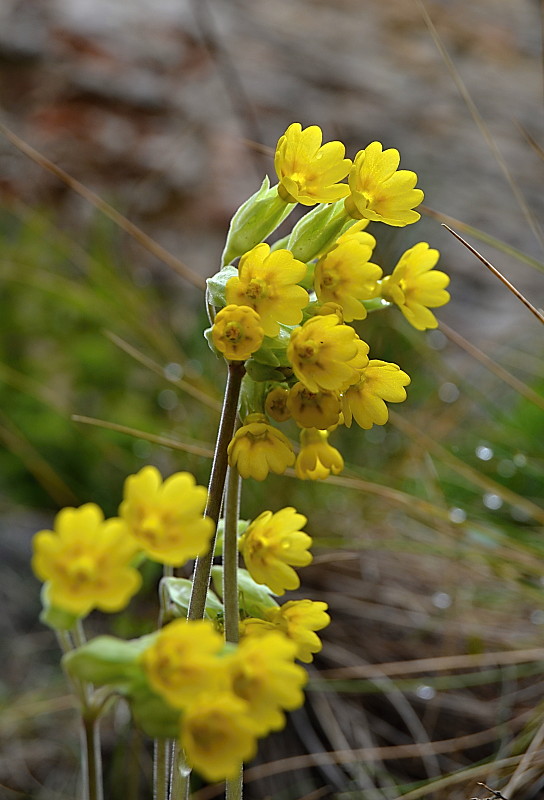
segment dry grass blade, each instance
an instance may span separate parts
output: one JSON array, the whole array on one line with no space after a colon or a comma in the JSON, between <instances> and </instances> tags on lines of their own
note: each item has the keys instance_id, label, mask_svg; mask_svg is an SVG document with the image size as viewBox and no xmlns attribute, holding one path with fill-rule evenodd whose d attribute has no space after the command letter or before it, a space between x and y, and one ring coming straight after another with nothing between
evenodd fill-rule
<instances>
[{"instance_id":1,"label":"dry grass blade","mask_svg":"<svg viewBox=\"0 0 544 800\"><path fill-rule=\"evenodd\" d=\"M483 231L456 218L442 212L435 210L423 205L418 207L418 211L425 215L442 223L448 223L501 252L544 273L544 263L537 259Z\"/></svg>"},{"instance_id":2,"label":"dry grass blade","mask_svg":"<svg viewBox=\"0 0 544 800\"><path fill-rule=\"evenodd\" d=\"M169 438L152 434L120 424L81 415L72 415L71 419L76 422L94 426L118 432L162 446L181 451L206 458L212 458L213 454L212 449L200 444L192 444L180 442Z\"/></svg>"},{"instance_id":3,"label":"dry grass blade","mask_svg":"<svg viewBox=\"0 0 544 800\"><path fill-rule=\"evenodd\" d=\"M537 753L542 751L541 747L544 740L544 722L538 729L523 757L509 781L504 790L505 793L510 794L516 791L517 788L523 781L524 774L533 766L533 756Z\"/></svg>"},{"instance_id":4,"label":"dry grass blade","mask_svg":"<svg viewBox=\"0 0 544 800\"><path fill-rule=\"evenodd\" d=\"M321 752L287 758L248 768L245 773L244 781L246 784L267 776L299 770L321 764L346 764L363 760L368 762L378 759L408 759L421 757L422 752L437 754L453 753L463 748L475 747L493 741L499 734L502 726L498 725L486 730L450 739L433 741L428 744L422 743L351 749L346 751ZM453 775L431 781L420 787L403 795L398 795L394 800L415 800L437 789L463 781L485 776L501 767L517 765L522 760L523 756L514 756L457 772ZM222 792L222 784L207 787L194 793L193 800L209 800ZM540 763L544 762L544 752L537 752L534 758Z\"/></svg>"},{"instance_id":5,"label":"dry grass blade","mask_svg":"<svg viewBox=\"0 0 544 800\"><path fill-rule=\"evenodd\" d=\"M484 475L455 456L442 446L430 436L425 434L401 415L396 412L390 411L390 420L396 428L414 440L419 442L426 450L439 456L442 462L477 486L487 491L491 491L513 506L522 509L536 521L544 525L544 510L534 503Z\"/></svg>"},{"instance_id":6,"label":"dry grass blade","mask_svg":"<svg viewBox=\"0 0 544 800\"><path fill-rule=\"evenodd\" d=\"M528 650L487 652L475 654L465 654L415 659L408 661L397 661L375 665L369 664L320 670L320 677L333 678L368 678L383 675L393 676L398 675L416 674L420 672L436 672L457 669L473 669L486 666L515 665L523 663L544 661L544 648L533 648Z\"/></svg>"},{"instance_id":7,"label":"dry grass blade","mask_svg":"<svg viewBox=\"0 0 544 800\"><path fill-rule=\"evenodd\" d=\"M155 361L147 356L113 332L105 330L104 333L110 341L141 364L156 374L164 378L165 376L163 367ZM170 379L169 377L168 382L177 386L189 395L203 404L215 411L221 412L221 403L183 379Z\"/></svg>"},{"instance_id":8,"label":"dry grass blade","mask_svg":"<svg viewBox=\"0 0 544 800\"><path fill-rule=\"evenodd\" d=\"M544 323L544 315L529 302L501 273L474 248L465 240L451 228L443 222L442 225L485 265L512 293L516 296L541 323Z\"/></svg>"},{"instance_id":9,"label":"dry grass blade","mask_svg":"<svg viewBox=\"0 0 544 800\"><path fill-rule=\"evenodd\" d=\"M116 224L150 253L168 266L194 286L202 290L206 287L204 279L198 275L119 212L100 197L37 151L0 122L0 133L7 139L21 152L41 167L55 176Z\"/></svg>"},{"instance_id":10,"label":"dry grass blade","mask_svg":"<svg viewBox=\"0 0 544 800\"><path fill-rule=\"evenodd\" d=\"M446 337L461 348L491 372L521 395L527 400L543 410L544 410L544 398L524 383L510 373L479 349L443 322L439 322L439 327Z\"/></svg>"},{"instance_id":11,"label":"dry grass blade","mask_svg":"<svg viewBox=\"0 0 544 800\"><path fill-rule=\"evenodd\" d=\"M514 180L506 162L501 153L486 124L475 104L468 90L444 45L438 33L422 0L416 0L426 25L441 56L459 92L466 104L477 126L500 167L525 217L530 228L540 245L544 248L544 237L522 193Z\"/></svg>"},{"instance_id":12,"label":"dry grass blade","mask_svg":"<svg viewBox=\"0 0 544 800\"><path fill-rule=\"evenodd\" d=\"M19 458L36 480L56 503L60 506L67 505L72 505L78 502L78 498L65 482L19 430L7 416L0 412L0 439L9 450Z\"/></svg>"}]
</instances>

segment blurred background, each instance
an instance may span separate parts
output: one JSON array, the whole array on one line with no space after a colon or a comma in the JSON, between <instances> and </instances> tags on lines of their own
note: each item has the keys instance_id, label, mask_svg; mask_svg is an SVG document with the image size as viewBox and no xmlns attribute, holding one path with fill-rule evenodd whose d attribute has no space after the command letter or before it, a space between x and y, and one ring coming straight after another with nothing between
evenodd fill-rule
<instances>
[{"instance_id":1,"label":"blurred background","mask_svg":"<svg viewBox=\"0 0 544 800\"><path fill-rule=\"evenodd\" d=\"M392 311L366 319L359 330L376 356L398 363L413 377L408 399L384 429L340 431L333 442L346 456L346 475L316 486L284 477L246 486L242 511L248 518L269 506L294 505L309 516L308 529L316 539L316 564L304 571L301 595L329 602L333 619L313 675L308 704L287 729L263 746L247 790L249 798L468 798L478 794L478 779L503 788L514 775L517 800L540 797L542 765L518 764L541 722L544 606L542 595L543 351L538 322L439 222L445 221L495 264L536 306L542 306L543 234L542 6L538 2L371 0L4 0L0 4L0 320L0 588L5 606L0 633L7 643L0 679L0 796L46 800L74 798L77 790L77 732L52 633L39 624L39 585L28 568L33 532L50 525L59 507L93 501L115 515L125 477L150 462L167 474L182 468L206 484L225 372L204 341L203 279L216 271L228 223L235 210L272 170L275 142L292 121L321 125L326 140L341 139L350 157L374 139L401 151L401 167L416 171L425 195L423 220L402 230L375 226L381 264L388 273L406 248L423 239L442 252L440 267L451 275L452 302L437 313L445 327L420 335ZM150 753L121 708L105 727L107 798L149 797ZM118 619L90 618L88 631L137 636L154 626L156 570L146 571L148 594ZM285 756L329 751L346 754L290 764ZM68 186L42 159L49 159L80 184ZM419 671L405 662L429 658ZM432 792L424 782L443 776Z\"/></svg>"}]
</instances>

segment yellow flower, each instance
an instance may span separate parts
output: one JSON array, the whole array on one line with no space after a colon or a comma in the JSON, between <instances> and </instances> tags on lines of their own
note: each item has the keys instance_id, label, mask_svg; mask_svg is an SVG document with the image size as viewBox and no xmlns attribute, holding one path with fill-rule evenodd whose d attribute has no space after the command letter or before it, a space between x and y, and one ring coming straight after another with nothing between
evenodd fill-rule
<instances>
[{"instance_id":1,"label":"yellow flower","mask_svg":"<svg viewBox=\"0 0 544 800\"><path fill-rule=\"evenodd\" d=\"M413 172L405 170L398 170L400 155L396 149L388 149L382 152L382 145L378 142L373 142L357 154L348 179L351 195L345 200L345 207L348 214L357 219L365 218L374 221L379 221L394 226L403 227L420 219L420 214L412 209L421 203L424 196L422 190L414 188L417 181L417 175Z\"/></svg>"},{"instance_id":2,"label":"yellow flower","mask_svg":"<svg viewBox=\"0 0 544 800\"><path fill-rule=\"evenodd\" d=\"M271 252L268 244L262 242L240 258L238 269L238 276L234 276L226 282L226 299L229 304L248 306L259 314L262 328L267 336L276 336L280 330L279 323L290 325L297 325L302 320L302 310L308 303L308 293L298 283L306 274L306 265L295 259L290 251L282 249Z\"/></svg>"},{"instance_id":3,"label":"yellow flower","mask_svg":"<svg viewBox=\"0 0 544 800\"><path fill-rule=\"evenodd\" d=\"M339 396L336 392L310 392L303 383L298 382L290 389L287 401L287 406L293 418L300 427L325 429L338 423L341 411L341 402Z\"/></svg>"},{"instance_id":4,"label":"yellow flower","mask_svg":"<svg viewBox=\"0 0 544 800\"><path fill-rule=\"evenodd\" d=\"M125 482L124 497L119 512L130 534L150 559L170 565L183 565L187 560L206 554L215 526L211 520L202 516L207 498L207 491L204 487L196 486L194 477L189 473L177 473L171 476L163 483L159 472L154 466L146 466L136 474L129 476Z\"/></svg>"},{"instance_id":5,"label":"yellow flower","mask_svg":"<svg viewBox=\"0 0 544 800\"><path fill-rule=\"evenodd\" d=\"M283 422L291 418L291 413L287 405L287 399L289 396L289 390L281 386L276 386L267 393L265 401L265 410L268 415L277 422Z\"/></svg>"},{"instance_id":6,"label":"yellow flower","mask_svg":"<svg viewBox=\"0 0 544 800\"><path fill-rule=\"evenodd\" d=\"M130 563L138 549L131 538L127 536L124 525L117 518L104 521L103 511L95 504L89 503L77 508L65 508L56 515L53 531L43 530L36 534L33 541L34 555L32 561L32 568L39 579L48 582L48 597L52 606L78 616L85 616L94 608L109 612L117 612L124 608L141 586L141 575Z\"/></svg>"},{"instance_id":7,"label":"yellow flower","mask_svg":"<svg viewBox=\"0 0 544 800\"><path fill-rule=\"evenodd\" d=\"M295 471L298 479L322 480L326 479L330 473L337 475L343 470L344 464L343 458L337 449L328 444L328 431L309 428L301 430L301 449L297 457L295 465Z\"/></svg>"},{"instance_id":8,"label":"yellow flower","mask_svg":"<svg viewBox=\"0 0 544 800\"><path fill-rule=\"evenodd\" d=\"M191 704L198 693L211 690L215 687L228 688L228 677L224 669L223 660L217 657L224 645L223 638L214 628L213 623L207 620L187 621L183 619L177 619L161 629L153 644L142 654L141 659L150 686L174 708L184 709Z\"/></svg>"},{"instance_id":9,"label":"yellow flower","mask_svg":"<svg viewBox=\"0 0 544 800\"><path fill-rule=\"evenodd\" d=\"M242 763L253 758L257 750L255 726L251 718L248 704L229 691L219 693L201 694L187 709L183 716L181 726L180 743L191 766L210 782L235 779L239 774Z\"/></svg>"},{"instance_id":10,"label":"yellow flower","mask_svg":"<svg viewBox=\"0 0 544 800\"><path fill-rule=\"evenodd\" d=\"M236 432L228 447L229 466L236 466L242 478L251 477L260 481L264 480L270 471L282 475L286 468L294 464L295 456L291 445L284 434L266 422L266 417L262 414L250 414L245 420L245 424Z\"/></svg>"},{"instance_id":11,"label":"yellow flower","mask_svg":"<svg viewBox=\"0 0 544 800\"><path fill-rule=\"evenodd\" d=\"M322 643L315 631L325 628L330 622L330 617L326 612L328 607L326 603L305 599L286 602L280 607L272 607L265 610L265 619L249 618L243 621L240 627L241 635L251 637L261 637L272 630L279 630L297 646L296 658L305 663L311 663L314 654L322 650Z\"/></svg>"},{"instance_id":12,"label":"yellow flower","mask_svg":"<svg viewBox=\"0 0 544 800\"><path fill-rule=\"evenodd\" d=\"M397 304L405 317L412 326L419 330L437 327L438 323L434 315L429 309L446 304L451 297L445 288L449 283L449 276L442 272L433 270L439 258L439 251L431 248L424 242L420 242L405 252L401 257L392 274L382 280L381 293L383 298Z\"/></svg>"},{"instance_id":13,"label":"yellow flower","mask_svg":"<svg viewBox=\"0 0 544 800\"><path fill-rule=\"evenodd\" d=\"M360 340L351 326L341 324L336 314L314 316L306 321L304 325L293 330L287 350L287 356L297 377L311 392L328 391L338 391L358 380L361 368L365 367L368 362L368 345Z\"/></svg>"},{"instance_id":14,"label":"yellow flower","mask_svg":"<svg viewBox=\"0 0 544 800\"><path fill-rule=\"evenodd\" d=\"M278 193L283 200L289 203L297 202L310 207L318 203L332 203L345 197L350 193L347 185L338 183L348 174L352 161L345 158L345 147L340 141L334 141L322 145L322 130L317 126L311 126L303 130L299 123L292 123L279 140L276 149L274 163L279 182Z\"/></svg>"},{"instance_id":15,"label":"yellow flower","mask_svg":"<svg viewBox=\"0 0 544 800\"><path fill-rule=\"evenodd\" d=\"M312 543L311 537L300 530L307 520L292 507L286 507L275 513L268 511L261 513L246 529L239 542L239 548L242 553L246 567L255 582L267 585L275 595L283 595L286 589L292 590L299 587L301 581L292 566L300 567L308 565L313 559L308 550Z\"/></svg>"},{"instance_id":16,"label":"yellow flower","mask_svg":"<svg viewBox=\"0 0 544 800\"><path fill-rule=\"evenodd\" d=\"M264 337L264 331L261 325L259 314L248 306L240 305L228 305L217 313L212 329L212 339L215 346L230 361L244 361L260 348Z\"/></svg>"},{"instance_id":17,"label":"yellow flower","mask_svg":"<svg viewBox=\"0 0 544 800\"><path fill-rule=\"evenodd\" d=\"M375 424L383 425L387 422L389 414L385 401L392 402L403 402L406 398L406 392L404 387L410 383L410 377L395 364L371 359L359 383L350 387L343 396L343 409L345 426L351 427L352 416L361 428L369 429Z\"/></svg>"},{"instance_id":18,"label":"yellow flower","mask_svg":"<svg viewBox=\"0 0 544 800\"><path fill-rule=\"evenodd\" d=\"M292 710L301 706L304 701L302 687L308 678L304 669L293 663L297 650L296 645L280 632L269 632L259 637L246 637L241 640L237 649L227 660L227 668L231 676L233 692L248 703L258 736L262 736L272 730L279 730L285 725L285 718L282 709Z\"/></svg>"},{"instance_id":19,"label":"yellow flower","mask_svg":"<svg viewBox=\"0 0 544 800\"><path fill-rule=\"evenodd\" d=\"M377 296L379 292L377 281L383 276L380 266L368 261L377 242L370 234L360 232L349 235L349 230L347 235L340 237L336 245L318 261L315 268L314 283L316 294L321 303L332 302L339 304L342 308L345 321L349 322L355 319L366 319L367 311L361 300L367 300Z\"/></svg>"}]
</instances>

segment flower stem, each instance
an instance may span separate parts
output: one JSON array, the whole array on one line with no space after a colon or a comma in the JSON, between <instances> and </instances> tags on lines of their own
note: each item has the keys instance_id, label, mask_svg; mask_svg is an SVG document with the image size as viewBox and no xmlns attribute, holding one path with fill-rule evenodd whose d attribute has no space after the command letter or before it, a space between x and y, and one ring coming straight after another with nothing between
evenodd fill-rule
<instances>
[{"instance_id":1,"label":"flower stem","mask_svg":"<svg viewBox=\"0 0 544 800\"><path fill-rule=\"evenodd\" d=\"M217 524L220 512L228 463L227 448L232 438L235 426L241 383L245 370L243 362L230 362L228 366L228 376L209 484L207 506L204 514ZM215 545L215 534L207 554L197 559L193 579L193 585L188 615L188 619L193 620L202 619L204 615L206 600Z\"/></svg>"},{"instance_id":2,"label":"flower stem","mask_svg":"<svg viewBox=\"0 0 544 800\"><path fill-rule=\"evenodd\" d=\"M167 800L168 794L168 787L170 767L170 758L172 747L172 741L164 738L156 738L154 742L153 782L153 800Z\"/></svg>"},{"instance_id":3,"label":"flower stem","mask_svg":"<svg viewBox=\"0 0 544 800\"><path fill-rule=\"evenodd\" d=\"M102 767L100 745L99 721L94 713L88 709L84 709L82 716L82 761L84 788L83 797L87 800L103 800Z\"/></svg>"},{"instance_id":4,"label":"flower stem","mask_svg":"<svg viewBox=\"0 0 544 800\"><path fill-rule=\"evenodd\" d=\"M238 586L238 526L241 484L241 480L236 468L232 467L228 469L226 485L224 516L223 572L224 629L226 641L236 643L239 637L239 609Z\"/></svg>"},{"instance_id":5,"label":"flower stem","mask_svg":"<svg viewBox=\"0 0 544 800\"><path fill-rule=\"evenodd\" d=\"M241 800L243 789L243 765L242 765L238 776L234 779L227 780L225 788L225 800Z\"/></svg>"}]
</instances>

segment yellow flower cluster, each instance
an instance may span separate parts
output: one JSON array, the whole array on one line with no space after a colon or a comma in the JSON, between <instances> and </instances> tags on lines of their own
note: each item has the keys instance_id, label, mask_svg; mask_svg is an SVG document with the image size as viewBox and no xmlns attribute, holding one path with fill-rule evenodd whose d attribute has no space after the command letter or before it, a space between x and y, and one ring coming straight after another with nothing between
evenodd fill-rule
<instances>
[{"instance_id":1,"label":"yellow flower cluster","mask_svg":"<svg viewBox=\"0 0 544 800\"><path fill-rule=\"evenodd\" d=\"M115 613L125 607L141 586L141 577L133 562L142 555L154 561L179 566L207 551L214 529L214 523L203 515L208 493L204 487L196 486L194 477L188 473L176 473L163 482L160 473L155 467L147 466L125 480L124 499L119 508L119 516L105 521L102 510L92 502L79 508L65 508L56 516L54 530L39 531L34 538L33 570L39 579L46 582L46 597L48 605L79 617L86 616L94 608Z\"/></svg>"},{"instance_id":2,"label":"yellow flower cluster","mask_svg":"<svg viewBox=\"0 0 544 800\"><path fill-rule=\"evenodd\" d=\"M414 209L424 200L414 172L399 168L400 152L373 142L358 152L353 162L346 158L344 145L337 141L324 143L320 128L292 123L278 142L274 163L278 179L276 199L270 198L275 214L278 197L287 204L320 205L326 210L313 209L295 227L284 249L260 243L241 256L237 267L228 266L217 302L221 307L210 335L218 351L231 361L251 361L246 366L250 380L261 381L264 389L244 405L246 412L243 425L236 433L229 447L229 462L245 478L264 480L271 471L280 474L293 464L298 478L320 480L343 469L342 455L327 443L330 432L341 423L350 426L353 419L365 429L388 422L387 403L405 401L409 376L396 364L369 358L369 346L348 323L365 319L372 310L396 305L410 324L421 331L438 326L431 309L448 303L448 275L434 269L440 253L420 241L404 253L389 276L373 259L377 239L365 229L371 221L401 228L421 218ZM302 430L300 452L296 458L291 442L268 420L281 423L293 419ZM309 259L307 264L295 257L289 248ZM323 235L322 226L329 226L331 234Z\"/></svg>"},{"instance_id":3,"label":"yellow flower cluster","mask_svg":"<svg viewBox=\"0 0 544 800\"><path fill-rule=\"evenodd\" d=\"M195 768L208 780L235 779L243 762L255 756L258 738L285 725L284 711L296 709L303 704L303 688L307 678L305 671L294 663L299 647L294 634L283 633L281 624L257 637L245 636L237 647L226 650L221 636L208 620L194 621L176 620L162 629L150 647L143 652L141 662L149 684L170 706L180 710L180 743L191 766ZM295 620L291 625L294 631L298 625Z\"/></svg>"}]
</instances>

